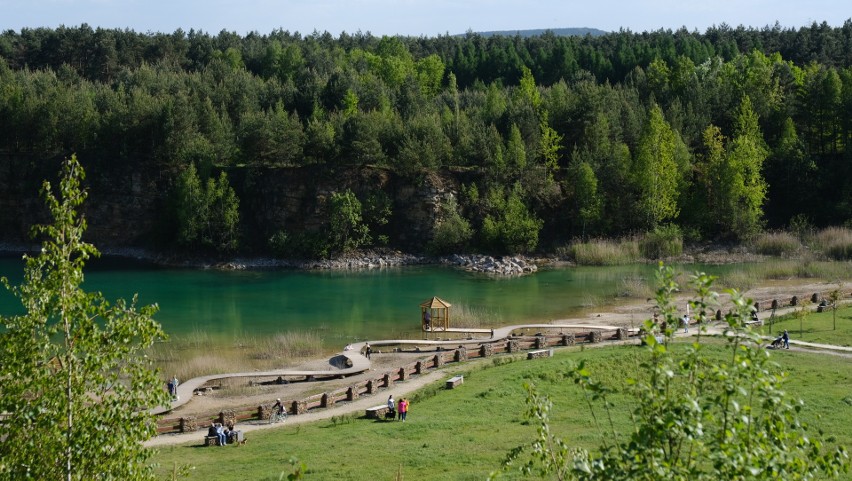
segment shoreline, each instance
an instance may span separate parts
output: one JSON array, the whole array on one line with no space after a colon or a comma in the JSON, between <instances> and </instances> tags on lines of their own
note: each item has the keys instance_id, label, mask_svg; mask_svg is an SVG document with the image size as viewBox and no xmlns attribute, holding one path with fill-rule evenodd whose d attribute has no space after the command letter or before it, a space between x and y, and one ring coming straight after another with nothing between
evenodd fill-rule
<instances>
[{"instance_id":1,"label":"shoreline","mask_svg":"<svg viewBox=\"0 0 852 481\"><path fill-rule=\"evenodd\" d=\"M255 430L281 428L330 418L342 415L356 415L373 406L382 404L385 394L399 398L442 379L470 369L471 364L489 361L486 357L462 364L450 364L444 367L394 383L388 388L381 390L379 395L361 397L352 401L336 403L331 407L288 417L285 423L271 424L261 421L249 421L238 424L240 430L247 433ZM231 409L237 406L253 405L275 397L293 397L295 385L291 384L267 393L260 397L239 396L219 399L206 396L193 396L193 406L186 404L170 412L172 416L191 416L205 411ZM420 353L391 351L384 355L374 350L374 357L378 361L365 372L338 380L322 381L322 391L348 386L366 377L376 377L377 373L423 355ZM145 447L154 448L170 445L197 443L203 438L203 431L194 431L186 433L174 433L157 435L144 443ZM801 294L805 290L815 290L825 284L811 283L784 287L761 287L754 290L752 300L765 300L757 294L779 297ZM823 345L797 341L805 351L813 349L835 355L852 356L852 348ZM605 347L636 342L636 338L583 345L579 349ZM612 321L618 322L618 312L608 312L597 318L597 323ZM719 321L710 321L703 332L707 335L718 334ZM692 336L696 334L682 334L676 329L675 337ZM727 299L722 298L719 307L724 309ZM786 306L781 311L792 311L795 307ZM682 302L686 296L678 296L677 301ZM508 334L513 331L523 326L515 326ZM305 389L299 389L303 395ZM844 304L851 302L845 299ZM844 289L849 287L844 283Z\"/></svg>"},{"instance_id":2,"label":"shoreline","mask_svg":"<svg viewBox=\"0 0 852 481\"><path fill-rule=\"evenodd\" d=\"M208 396L196 396L192 402L177 408L168 415L172 417L191 416L201 413L218 411L246 405L259 405L277 397L289 398L320 393L326 390L349 385L363 378L375 377L379 373L394 369L416 355L408 352L383 352L376 350L373 357L374 363L369 370L361 374L324 382L294 383L283 385L271 385L246 391L244 383L236 382L227 385L234 391L226 390L215 392ZM548 324L562 324L573 323L593 326L603 324L633 329L652 316L653 308L647 300L637 300L628 303L603 306L596 312L591 312L583 317L567 318L553 320ZM782 282L767 282L746 292L747 297L756 302L762 302L774 298L781 300L795 295L802 296L836 287L836 284L825 281L801 280ZM304 361L293 369L327 369L329 364L327 358ZM728 307L729 295L721 294L718 308L723 310ZM414 379L394 386L393 394L398 389L407 389ZM682 304L689 296L686 292L676 296L676 304ZM768 315L765 307L761 312L761 318ZM850 287L847 280L842 287L845 291ZM336 409L327 412L339 413ZM371 403L377 404L375 397ZM532 328L528 335L536 330Z\"/></svg>"},{"instance_id":3,"label":"shoreline","mask_svg":"<svg viewBox=\"0 0 852 481\"><path fill-rule=\"evenodd\" d=\"M288 269L309 271L314 270L346 271L351 270L367 270L416 266L445 266L496 277L509 277L533 274L540 269L575 267L581 265L556 254L520 255L454 254L443 256L409 253L391 249L367 249L350 252L327 259L286 259L261 256L251 257L235 256L227 258L201 257L192 257L183 252L164 252L135 247L96 247L101 254L101 258L112 258L151 264L152 266L197 269L242 270ZM744 244L727 245L706 243L685 246L682 255L660 259L639 259L632 263L654 264L658 262L682 264L700 264L719 265L767 261L773 257L751 252ZM8 256L39 253L41 244L0 243L0 254ZM789 260L804 259L803 255L783 258Z\"/></svg>"}]
</instances>

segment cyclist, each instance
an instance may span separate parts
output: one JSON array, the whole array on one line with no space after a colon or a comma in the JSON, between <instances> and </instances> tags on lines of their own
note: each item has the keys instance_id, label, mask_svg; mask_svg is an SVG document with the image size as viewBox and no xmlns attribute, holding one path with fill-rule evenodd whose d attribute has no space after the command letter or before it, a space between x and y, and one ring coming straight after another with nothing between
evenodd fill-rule
<instances>
[{"instance_id":1,"label":"cyclist","mask_svg":"<svg viewBox=\"0 0 852 481\"><path fill-rule=\"evenodd\" d=\"M274 420L285 419L287 415L286 409L283 404L280 398L276 398L276 403L272 407L272 415Z\"/></svg>"}]
</instances>

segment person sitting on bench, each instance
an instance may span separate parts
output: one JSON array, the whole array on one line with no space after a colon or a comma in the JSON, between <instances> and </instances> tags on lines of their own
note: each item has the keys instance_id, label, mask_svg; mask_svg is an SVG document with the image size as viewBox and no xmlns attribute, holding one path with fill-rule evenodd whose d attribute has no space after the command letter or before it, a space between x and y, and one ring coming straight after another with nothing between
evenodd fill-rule
<instances>
[{"instance_id":1,"label":"person sitting on bench","mask_svg":"<svg viewBox=\"0 0 852 481\"><path fill-rule=\"evenodd\" d=\"M216 424L215 427L215 432L217 437L219 441L220 446L224 446L227 445L227 435L224 428L221 424Z\"/></svg>"}]
</instances>

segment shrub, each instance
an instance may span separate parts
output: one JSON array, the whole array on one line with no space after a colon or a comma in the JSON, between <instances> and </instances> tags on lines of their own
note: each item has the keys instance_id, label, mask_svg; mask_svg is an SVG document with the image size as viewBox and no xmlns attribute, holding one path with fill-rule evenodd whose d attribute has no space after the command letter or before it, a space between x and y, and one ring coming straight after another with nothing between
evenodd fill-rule
<instances>
[{"instance_id":1,"label":"shrub","mask_svg":"<svg viewBox=\"0 0 852 481\"><path fill-rule=\"evenodd\" d=\"M640 248L643 256L649 259L657 259L681 255L683 251L683 237L679 227L673 224L663 226L658 226L651 232L646 233L640 241Z\"/></svg>"},{"instance_id":2,"label":"shrub","mask_svg":"<svg viewBox=\"0 0 852 481\"><path fill-rule=\"evenodd\" d=\"M492 251L500 253L526 253L535 250L538 244L539 233L543 225L543 221L535 216L526 205L521 197L521 186L517 183L507 197L497 190L491 191L488 199L489 209L494 212L485 216L481 232L484 244L488 246Z\"/></svg>"},{"instance_id":3,"label":"shrub","mask_svg":"<svg viewBox=\"0 0 852 481\"><path fill-rule=\"evenodd\" d=\"M443 220L436 225L433 236L426 249L431 253L437 255L457 253L464 251L473 235L473 231L469 223L458 211L455 199L451 198L449 202L442 207L444 215Z\"/></svg>"},{"instance_id":4,"label":"shrub","mask_svg":"<svg viewBox=\"0 0 852 481\"><path fill-rule=\"evenodd\" d=\"M756 237L753 243L753 246L756 252L761 254L779 257L792 254L799 250L802 246L798 238L790 233L784 232L763 233Z\"/></svg>"},{"instance_id":5,"label":"shrub","mask_svg":"<svg viewBox=\"0 0 852 481\"><path fill-rule=\"evenodd\" d=\"M269 246L275 255L282 258L324 258L329 256L329 247L327 238L318 233L306 232L302 232L295 234L290 234L282 230L274 234L269 241Z\"/></svg>"}]
</instances>

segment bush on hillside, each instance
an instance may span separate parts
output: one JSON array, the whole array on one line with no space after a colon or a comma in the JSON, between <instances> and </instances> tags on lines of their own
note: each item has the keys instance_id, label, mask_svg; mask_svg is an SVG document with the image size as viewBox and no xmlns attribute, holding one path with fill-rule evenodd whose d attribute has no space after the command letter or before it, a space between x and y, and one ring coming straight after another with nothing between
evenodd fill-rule
<instances>
[{"instance_id":1,"label":"bush on hillside","mask_svg":"<svg viewBox=\"0 0 852 481\"><path fill-rule=\"evenodd\" d=\"M675 223L662 226L658 226L652 231L645 234L640 241L640 248L643 256L649 259L658 259L677 256L683 253L683 237L680 229Z\"/></svg>"}]
</instances>

